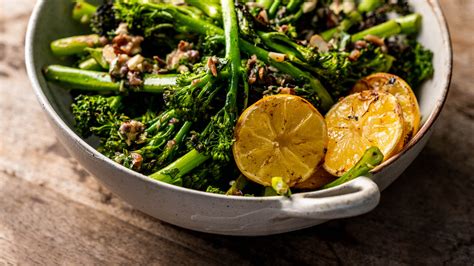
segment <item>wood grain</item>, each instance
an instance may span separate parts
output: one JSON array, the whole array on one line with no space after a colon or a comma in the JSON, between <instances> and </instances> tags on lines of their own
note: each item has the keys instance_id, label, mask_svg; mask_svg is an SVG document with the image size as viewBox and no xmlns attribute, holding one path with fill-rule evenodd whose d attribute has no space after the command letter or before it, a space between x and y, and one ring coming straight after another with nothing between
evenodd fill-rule
<instances>
[{"instance_id":1,"label":"wood grain","mask_svg":"<svg viewBox=\"0 0 474 266\"><path fill-rule=\"evenodd\" d=\"M185 230L159 221L135 210L102 187L69 155L57 141L34 96L25 72L23 55L24 33L34 0L0 1L0 264L175 264L192 265L246 264L324 264L393 264L472 265L474 261L474 137L474 68L472 63L474 59L474 0L445 0L441 1L450 26L455 51L453 81L446 107L426 148L401 177L383 193L380 205L372 212L364 216L334 221L308 229L288 234L267 237L251 238L214 236Z\"/></svg>"}]
</instances>

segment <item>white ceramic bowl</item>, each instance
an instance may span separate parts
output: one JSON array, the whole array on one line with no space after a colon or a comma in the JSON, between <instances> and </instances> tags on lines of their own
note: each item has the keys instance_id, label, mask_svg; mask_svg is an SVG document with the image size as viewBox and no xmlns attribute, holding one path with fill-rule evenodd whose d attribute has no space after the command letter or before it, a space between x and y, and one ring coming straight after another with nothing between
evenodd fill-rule
<instances>
[{"instance_id":1,"label":"white ceramic bowl","mask_svg":"<svg viewBox=\"0 0 474 266\"><path fill-rule=\"evenodd\" d=\"M49 47L50 41L63 37L84 33L85 29L70 19L71 1L57 0L38 0L29 24L26 40L26 63L29 76L38 99L49 119L59 139L73 156L91 173L111 191L140 210L161 220L183 227L199 231L230 235L266 235L291 231L316 225L328 220L359 215L372 210L379 202L380 192L395 180L415 158L426 144L445 101L449 86L452 69L452 53L449 33L438 2L433 0L416 0L410 1L415 10L423 15L423 25L419 40L434 53L435 76L425 83L417 92L422 115L422 127L409 144L400 154L388 160L375 170L372 178L360 177L350 182L328 190L296 194L289 198L277 196L273 197L259 198L216 195L174 186L156 181L119 165L96 151L92 145L79 137L73 130L72 118L69 109L71 98L67 91L53 84L46 82L41 72L42 67L55 63L62 63L50 53Z\"/></svg>"}]
</instances>

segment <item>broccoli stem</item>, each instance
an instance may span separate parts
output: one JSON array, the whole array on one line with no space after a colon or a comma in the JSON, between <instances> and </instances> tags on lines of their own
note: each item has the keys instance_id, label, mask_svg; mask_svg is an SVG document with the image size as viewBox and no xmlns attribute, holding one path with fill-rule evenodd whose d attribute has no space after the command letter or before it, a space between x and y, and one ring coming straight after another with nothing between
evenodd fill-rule
<instances>
[{"instance_id":1,"label":"broccoli stem","mask_svg":"<svg viewBox=\"0 0 474 266\"><path fill-rule=\"evenodd\" d=\"M44 71L47 80L61 83L68 86L68 88L92 91L120 91L121 87L121 83L112 81L110 76L108 73L74 68L57 65L52 65L47 67ZM140 91L152 93L161 93L166 89L177 84L177 75L169 74L164 75L145 75L144 79L144 83Z\"/></svg>"},{"instance_id":2,"label":"broccoli stem","mask_svg":"<svg viewBox=\"0 0 474 266\"><path fill-rule=\"evenodd\" d=\"M274 1L272 0L257 0L256 2L265 9L269 9Z\"/></svg>"},{"instance_id":3,"label":"broccoli stem","mask_svg":"<svg viewBox=\"0 0 474 266\"><path fill-rule=\"evenodd\" d=\"M226 112L229 114L232 121L232 125L235 124L236 117L238 112L236 103L237 93L241 70L241 61L239 45L239 39L238 24L235 9L234 0L221 0L222 11L224 16L223 17L224 32L226 49L226 58L230 60L231 75L230 79L230 89L228 90L225 107L226 107Z\"/></svg>"},{"instance_id":4,"label":"broccoli stem","mask_svg":"<svg viewBox=\"0 0 474 266\"><path fill-rule=\"evenodd\" d=\"M222 29L215 25L206 21L190 16L179 9L175 6L167 4L160 4L144 3L142 6L149 9L153 12L160 10L164 11L168 13L173 16L176 27L177 25L177 30L184 33L188 33L190 31L200 34L205 35L223 35L224 33Z\"/></svg>"},{"instance_id":5,"label":"broccoli stem","mask_svg":"<svg viewBox=\"0 0 474 266\"><path fill-rule=\"evenodd\" d=\"M369 172L383 161L384 157L381 151L376 147L369 147L365 152L359 161L347 172L337 179L321 188L325 189L330 188L344 183L354 179L357 177L369 174Z\"/></svg>"},{"instance_id":6,"label":"broccoli stem","mask_svg":"<svg viewBox=\"0 0 474 266\"><path fill-rule=\"evenodd\" d=\"M418 33L418 32L421 27L422 21L422 17L419 13L414 13L409 15L397 18L394 20L400 25L401 29L401 33L406 34L411 34Z\"/></svg>"},{"instance_id":7,"label":"broccoli stem","mask_svg":"<svg viewBox=\"0 0 474 266\"><path fill-rule=\"evenodd\" d=\"M385 1L381 0L361 0L357 8L360 13L369 12L370 12L383 5Z\"/></svg>"},{"instance_id":8,"label":"broccoli stem","mask_svg":"<svg viewBox=\"0 0 474 266\"><path fill-rule=\"evenodd\" d=\"M89 58L79 63L78 68L84 70L89 70L98 71L102 70L102 68L94 58Z\"/></svg>"},{"instance_id":9,"label":"broccoli stem","mask_svg":"<svg viewBox=\"0 0 474 266\"><path fill-rule=\"evenodd\" d=\"M109 74L105 72L92 71L88 70L83 70L64 66L56 65L52 65L47 67L44 71L45 76L48 81L53 81L61 83L68 86L69 88L86 90L95 91L119 91L120 87L120 83L112 81Z\"/></svg>"},{"instance_id":10,"label":"broccoli stem","mask_svg":"<svg viewBox=\"0 0 474 266\"><path fill-rule=\"evenodd\" d=\"M177 185L182 187L182 177L187 174L210 158L208 156L197 151L198 150L193 149L164 168L155 173L151 174L149 177L164 182Z\"/></svg>"},{"instance_id":11,"label":"broccoli stem","mask_svg":"<svg viewBox=\"0 0 474 266\"><path fill-rule=\"evenodd\" d=\"M266 45L267 46L278 52L286 54L291 62L296 58L303 61L310 62L314 61L315 56L315 52L306 47L299 45L294 42L287 36L281 33L277 32L263 32L259 31L257 33Z\"/></svg>"},{"instance_id":12,"label":"broccoli stem","mask_svg":"<svg viewBox=\"0 0 474 266\"><path fill-rule=\"evenodd\" d=\"M155 159L157 157L156 153L159 151L164 150L168 141L172 138L172 134L175 132L176 124L171 123L164 126L152 136L148 138L146 145L142 147L138 150L135 150L134 152L142 155L143 157Z\"/></svg>"},{"instance_id":13,"label":"broccoli stem","mask_svg":"<svg viewBox=\"0 0 474 266\"><path fill-rule=\"evenodd\" d=\"M289 12L293 13L300 8L301 8L301 5L303 1L301 0L290 0L286 7Z\"/></svg>"},{"instance_id":14,"label":"broccoli stem","mask_svg":"<svg viewBox=\"0 0 474 266\"><path fill-rule=\"evenodd\" d=\"M52 53L56 56L68 56L83 53L86 48L90 48L98 46L100 43L100 36L96 34L89 35L85 35L69 37L56 40L51 43L50 46Z\"/></svg>"},{"instance_id":15,"label":"broccoli stem","mask_svg":"<svg viewBox=\"0 0 474 266\"><path fill-rule=\"evenodd\" d=\"M105 59L103 56L103 48L85 48L85 51L89 53L91 57L95 59L98 64L104 69L109 69L109 64Z\"/></svg>"},{"instance_id":16,"label":"broccoli stem","mask_svg":"<svg viewBox=\"0 0 474 266\"><path fill-rule=\"evenodd\" d=\"M395 19L392 19L380 24L367 29L356 34L352 35L351 40L354 42L363 38L368 35L374 35L379 37L384 38L392 36L399 34L412 34L418 32L421 25L422 18L420 14L415 13L406 16Z\"/></svg>"},{"instance_id":17,"label":"broccoli stem","mask_svg":"<svg viewBox=\"0 0 474 266\"><path fill-rule=\"evenodd\" d=\"M279 18L278 23L280 25L288 24L292 24L296 23L299 19L304 13L302 8L299 8L296 13L285 16L286 17Z\"/></svg>"},{"instance_id":18,"label":"broccoli stem","mask_svg":"<svg viewBox=\"0 0 474 266\"><path fill-rule=\"evenodd\" d=\"M243 193L242 190L244 189L248 182L247 178L243 175L242 174L235 180L234 180L231 186L227 192L226 191L226 195L236 195L240 196L244 194Z\"/></svg>"},{"instance_id":19,"label":"broccoli stem","mask_svg":"<svg viewBox=\"0 0 474 266\"><path fill-rule=\"evenodd\" d=\"M333 106L334 102L331 96L318 79L311 75L311 74L296 67L292 64L286 61L278 62L274 60L269 56L269 52L263 49L241 40L240 42L242 50L247 51L252 51L248 54L254 54L261 60L265 63L271 65L275 67L281 71L290 75L298 79L301 79L307 82L310 86L316 93L320 99L321 104L321 108L324 112L328 110Z\"/></svg>"},{"instance_id":20,"label":"broccoli stem","mask_svg":"<svg viewBox=\"0 0 474 266\"><path fill-rule=\"evenodd\" d=\"M157 180L178 185L182 185L182 177L203 163L212 156L214 158L221 157L220 150L220 145L227 146L228 142L227 127L233 127L237 118L237 106L236 101L238 84L240 77L240 55L238 29L234 3L233 0L221 0L223 16L224 33L226 44L226 57L230 62L230 85L227 93L226 102L224 108L214 116L205 131L209 130L215 126L219 127L222 132L214 132L218 137L220 142L223 137L225 144L219 143L215 153L211 150L211 154L201 153L194 149L164 168L149 176ZM227 148L223 150L227 153ZM213 123L219 124L214 125Z\"/></svg>"},{"instance_id":21,"label":"broccoli stem","mask_svg":"<svg viewBox=\"0 0 474 266\"><path fill-rule=\"evenodd\" d=\"M365 30L355 34L351 37L352 42L362 39L368 35L372 35L377 36L381 38L385 38L390 36L395 35L400 33L401 29L400 25L394 20L388 20L388 21Z\"/></svg>"},{"instance_id":22,"label":"broccoli stem","mask_svg":"<svg viewBox=\"0 0 474 266\"><path fill-rule=\"evenodd\" d=\"M186 3L192 6L196 7L202 11L208 16L215 20L218 20L222 19L222 15L219 4L219 0L209 0L205 1L199 0L185 0Z\"/></svg>"},{"instance_id":23,"label":"broccoli stem","mask_svg":"<svg viewBox=\"0 0 474 266\"><path fill-rule=\"evenodd\" d=\"M264 192L263 190L263 195L264 197L275 196L279 196L279 194L271 187L265 187Z\"/></svg>"},{"instance_id":24,"label":"broccoli stem","mask_svg":"<svg viewBox=\"0 0 474 266\"><path fill-rule=\"evenodd\" d=\"M89 23L91 18L96 11L97 7L89 3L88 3L84 0L76 0L76 2L72 12L72 17L73 19L82 23L85 24Z\"/></svg>"},{"instance_id":25,"label":"broccoli stem","mask_svg":"<svg viewBox=\"0 0 474 266\"><path fill-rule=\"evenodd\" d=\"M158 74L160 75L153 74L149 74L144 77L143 81L144 81L143 85L140 91L152 93L162 93L164 90L176 85L177 81L178 75L174 74Z\"/></svg>"},{"instance_id":26,"label":"broccoli stem","mask_svg":"<svg viewBox=\"0 0 474 266\"><path fill-rule=\"evenodd\" d=\"M150 135L154 134L161 129L162 125L166 124L169 120L176 117L176 111L174 110L167 110L162 113L157 117L151 121L150 120L150 125L146 128L145 132Z\"/></svg>"},{"instance_id":27,"label":"broccoli stem","mask_svg":"<svg viewBox=\"0 0 474 266\"><path fill-rule=\"evenodd\" d=\"M160 155L158 159L158 164L162 165L173 158L176 152L184 140L186 136L190 130L192 125L192 122L186 121L181 127L179 131L178 131L173 139L167 144L165 149Z\"/></svg>"},{"instance_id":28,"label":"broccoli stem","mask_svg":"<svg viewBox=\"0 0 474 266\"><path fill-rule=\"evenodd\" d=\"M270 18L274 18L278 10L280 5L281 5L281 0L274 0L271 6L269 7L268 12L268 17Z\"/></svg>"},{"instance_id":29,"label":"broccoli stem","mask_svg":"<svg viewBox=\"0 0 474 266\"><path fill-rule=\"evenodd\" d=\"M244 110L248 107L249 91L249 86L248 82L245 82L248 80L248 76L247 71L242 71L241 73L242 77L244 89L243 94L243 105L242 110Z\"/></svg>"}]
</instances>

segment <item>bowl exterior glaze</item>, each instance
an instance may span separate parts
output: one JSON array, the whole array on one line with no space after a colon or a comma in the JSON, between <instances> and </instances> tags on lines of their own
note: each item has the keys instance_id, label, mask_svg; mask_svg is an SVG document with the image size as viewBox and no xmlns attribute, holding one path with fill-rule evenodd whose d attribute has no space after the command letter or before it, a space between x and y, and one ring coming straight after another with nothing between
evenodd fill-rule
<instances>
[{"instance_id":1,"label":"bowl exterior glaze","mask_svg":"<svg viewBox=\"0 0 474 266\"><path fill-rule=\"evenodd\" d=\"M362 177L341 186L328 190L296 194L290 198L281 197L253 198L217 195L182 188L155 181L115 163L99 153L91 146L92 142L83 140L71 129L72 121L69 110L70 96L65 90L46 82L41 72L42 67L55 63L65 63L50 55L49 44L52 40L84 32L84 28L72 21L70 17L70 2L62 0L39 0L30 21L26 39L26 62L29 76L36 94L58 138L72 155L92 174L112 192L138 209L156 218L184 228L205 232L229 235L266 235L292 231L316 225L328 220L362 214L369 211L377 205L379 198L379 190L383 190L399 176L417 156L427 142L447 96L452 68L452 54L448 29L437 1L417 0L411 1L415 10L423 15L424 20L420 41L434 52L435 77L426 82L417 93L423 118L423 125L418 133L406 148L398 155L390 159L374 171L372 179Z\"/></svg>"}]
</instances>

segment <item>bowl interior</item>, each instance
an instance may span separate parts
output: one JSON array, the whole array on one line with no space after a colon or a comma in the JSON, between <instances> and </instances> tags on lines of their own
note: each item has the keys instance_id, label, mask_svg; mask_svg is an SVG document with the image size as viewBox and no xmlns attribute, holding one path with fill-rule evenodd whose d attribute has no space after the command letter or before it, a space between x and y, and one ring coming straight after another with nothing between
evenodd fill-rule
<instances>
[{"instance_id":1,"label":"bowl interior","mask_svg":"<svg viewBox=\"0 0 474 266\"><path fill-rule=\"evenodd\" d=\"M449 85L452 65L451 58L451 46L448 32L445 21L438 3L430 0L422 1L409 1L415 11L422 14L423 18L422 28L418 38L420 42L434 53L433 62L435 71L433 77L425 82L419 89L414 91L418 99L422 116L422 124L426 130L426 122L431 115L436 115L444 102ZM422 133L423 129L419 131Z\"/></svg>"},{"instance_id":2,"label":"bowl interior","mask_svg":"<svg viewBox=\"0 0 474 266\"><path fill-rule=\"evenodd\" d=\"M57 0L44 0L39 2L40 8L34 31L31 60L27 64L31 63L39 82L42 91L56 113L70 128L74 130L74 124L70 110L71 96L67 90L45 80L41 72L43 67L52 64L69 64L65 60L54 57L50 51L49 44L53 40L74 35L87 33L87 27L73 21L70 14L72 6L71 1ZM419 0L410 2L416 12L422 13L423 22L419 40L422 44L434 52L434 63L435 73L432 79L428 80L415 92L418 98L422 117L422 128L411 142L416 142L420 136L424 134L431 125L438 114L445 100L451 72L451 47L445 23L438 4L430 0L424 1ZM85 140L89 145L95 146L98 142L93 138ZM90 1L98 4L101 1Z\"/></svg>"}]
</instances>

